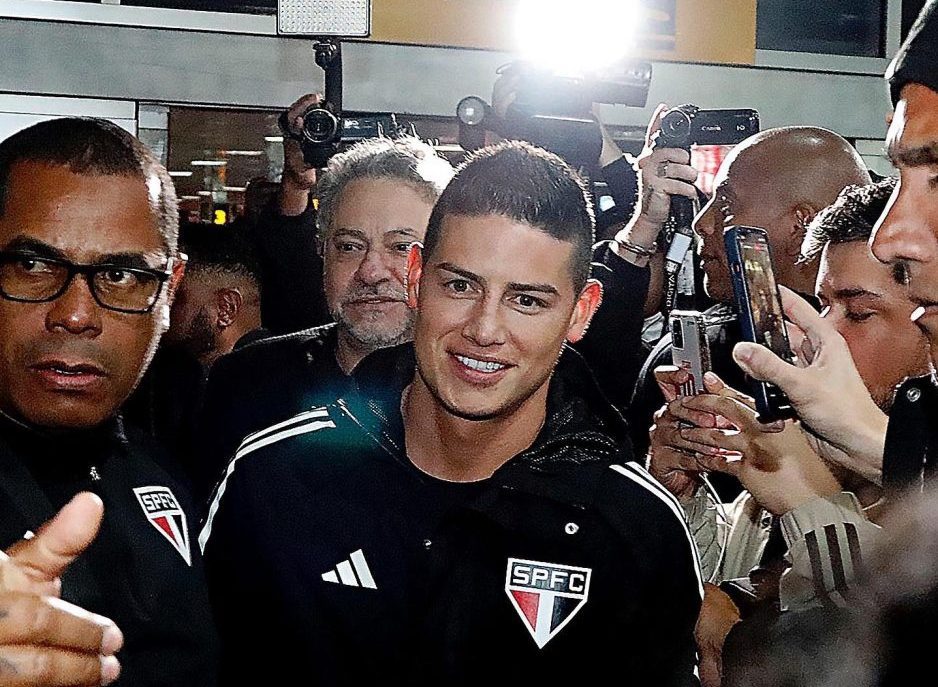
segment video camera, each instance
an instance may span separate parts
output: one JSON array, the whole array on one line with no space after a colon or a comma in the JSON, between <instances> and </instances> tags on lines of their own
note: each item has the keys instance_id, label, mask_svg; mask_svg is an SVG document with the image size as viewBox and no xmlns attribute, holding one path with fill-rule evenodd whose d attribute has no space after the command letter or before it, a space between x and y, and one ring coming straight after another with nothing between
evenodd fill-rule
<instances>
[{"instance_id":1,"label":"video camera","mask_svg":"<svg viewBox=\"0 0 938 687\"><path fill-rule=\"evenodd\" d=\"M727 109L703 110L694 105L687 104L667 110L660 119L660 127L653 144L655 148L680 148L689 152L692 145L735 145L761 130L758 112L752 109ZM674 195L671 199L671 217L673 229L665 256L665 269L667 274L675 276L681 268L693 240L692 224L694 215L694 203L688 198ZM672 288L668 290L669 310L676 295Z\"/></svg>"},{"instance_id":2,"label":"video camera","mask_svg":"<svg viewBox=\"0 0 938 687\"><path fill-rule=\"evenodd\" d=\"M583 77L561 76L548 71L532 68L522 63L514 63L501 71L507 74L518 73L520 77L515 100L509 111L516 117L546 117L573 118L578 117L591 118L593 103L618 104L634 107L645 107L652 75L651 63L639 62L626 65L616 75L604 79Z\"/></svg>"},{"instance_id":3,"label":"video camera","mask_svg":"<svg viewBox=\"0 0 938 687\"><path fill-rule=\"evenodd\" d=\"M341 44L336 38L315 43L316 64L325 71L325 96L323 101L308 108L303 115L303 123L300 134L294 134L287 120L287 111L280 114L279 125L284 135L298 141L302 149L305 163L311 167L320 168L325 167L331 157L338 152L340 145L385 135L397 135L401 130L395 116L390 114L344 117L342 110L342 71Z\"/></svg>"},{"instance_id":4,"label":"video camera","mask_svg":"<svg viewBox=\"0 0 938 687\"><path fill-rule=\"evenodd\" d=\"M487 103L474 95L464 98L457 106L457 117L460 123L460 143L468 150L476 149L485 136L478 133L491 130L506 138L523 139L556 153L573 166L593 166L598 159L602 148L602 135L598 124L591 112L593 103L618 104L635 107L645 107L652 74L651 63L632 63L610 78L596 78L561 76L520 63L513 63L499 70L500 74L520 74L515 100L503 119L496 117Z\"/></svg>"},{"instance_id":5,"label":"video camera","mask_svg":"<svg viewBox=\"0 0 938 687\"><path fill-rule=\"evenodd\" d=\"M752 109L724 109L704 110L692 105L683 105L669 110L660 118L660 129L655 144L655 148L681 148L687 150L694 145L733 145L739 143L760 130L759 113Z\"/></svg>"}]
</instances>

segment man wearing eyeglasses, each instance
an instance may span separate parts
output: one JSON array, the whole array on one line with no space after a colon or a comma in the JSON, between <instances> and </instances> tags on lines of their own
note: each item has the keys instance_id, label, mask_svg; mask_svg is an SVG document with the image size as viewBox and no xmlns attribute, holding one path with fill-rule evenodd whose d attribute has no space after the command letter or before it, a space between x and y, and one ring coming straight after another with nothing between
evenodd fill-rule
<instances>
[{"instance_id":1,"label":"man wearing eyeglasses","mask_svg":"<svg viewBox=\"0 0 938 687\"><path fill-rule=\"evenodd\" d=\"M146 368L167 323L172 294L183 274L184 260L177 249L178 221L175 193L165 169L137 139L106 121L87 119L60 119L35 125L0 143L0 546L16 549L79 492L94 492L104 505L99 535L61 577L60 598L113 620L123 633L119 685L211 685L214 680L214 640L201 565L191 528L196 526L187 495L153 462L149 442L123 427L119 411ZM16 633L43 615L47 599L36 589L17 595L4 568L10 561L0 556L0 684L110 684L117 676L114 658L101 659L98 645L58 639L39 633Z\"/></svg>"}]
</instances>

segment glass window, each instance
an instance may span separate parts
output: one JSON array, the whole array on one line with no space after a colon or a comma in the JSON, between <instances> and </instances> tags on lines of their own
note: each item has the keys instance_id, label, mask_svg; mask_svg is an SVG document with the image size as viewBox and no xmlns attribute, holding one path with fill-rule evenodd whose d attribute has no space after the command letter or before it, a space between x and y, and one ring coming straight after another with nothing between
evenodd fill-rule
<instances>
[{"instance_id":1,"label":"glass window","mask_svg":"<svg viewBox=\"0 0 938 687\"><path fill-rule=\"evenodd\" d=\"M886 0L770 0L757 0L757 49L869 57L885 57L885 34Z\"/></svg>"}]
</instances>

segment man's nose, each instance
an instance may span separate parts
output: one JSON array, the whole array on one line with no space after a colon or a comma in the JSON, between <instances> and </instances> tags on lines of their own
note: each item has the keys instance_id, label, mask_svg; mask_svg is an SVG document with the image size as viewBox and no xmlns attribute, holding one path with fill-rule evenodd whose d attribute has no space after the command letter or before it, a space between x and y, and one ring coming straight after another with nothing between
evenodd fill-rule
<instances>
[{"instance_id":1,"label":"man's nose","mask_svg":"<svg viewBox=\"0 0 938 687\"><path fill-rule=\"evenodd\" d=\"M505 343L505 335L502 321L500 304L487 298L479 301L471 313L463 329L463 336L482 348Z\"/></svg>"},{"instance_id":2,"label":"man's nose","mask_svg":"<svg viewBox=\"0 0 938 687\"><path fill-rule=\"evenodd\" d=\"M885 263L908 262L928 263L938 258L938 241L932 227L922 213L921 208L917 207L913 193L903 187L901 181L890 199L882 216L874 228L870 242L871 249L876 258Z\"/></svg>"},{"instance_id":3,"label":"man's nose","mask_svg":"<svg viewBox=\"0 0 938 687\"><path fill-rule=\"evenodd\" d=\"M714 222L713 199L711 199L698 213L694 219L692 226L694 231L700 236L708 236L714 233Z\"/></svg>"},{"instance_id":4,"label":"man's nose","mask_svg":"<svg viewBox=\"0 0 938 687\"><path fill-rule=\"evenodd\" d=\"M46 319L46 327L51 333L60 330L76 335L97 336L101 330L101 308L95 300L86 279L80 275L76 275L62 295L50 303Z\"/></svg>"},{"instance_id":5,"label":"man's nose","mask_svg":"<svg viewBox=\"0 0 938 687\"><path fill-rule=\"evenodd\" d=\"M385 252L379 249L369 249L363 258L356 272L357 279L363 283L371 285L394 279L394 272L388 262L390 258Z\"/></svg>"}]
</instances>

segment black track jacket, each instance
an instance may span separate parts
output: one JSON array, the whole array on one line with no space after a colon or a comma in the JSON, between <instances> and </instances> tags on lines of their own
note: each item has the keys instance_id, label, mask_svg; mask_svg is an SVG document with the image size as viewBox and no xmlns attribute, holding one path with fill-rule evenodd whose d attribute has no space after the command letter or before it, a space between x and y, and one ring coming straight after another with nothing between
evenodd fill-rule
<instances>
[{"instance_id":1,"label":"black track jacket","mask_svg":"<svg viewBox=\"0 0 938 687\"><path fill-rule=\"evenodd\" d=\"M414 376L413 348L405 346L373 353L356 372L360 394L286 419L245 439L214 496L200 542L204 550L210 590L222 638L223 684L294 684L298 674L306 685L592 685L613 683L662 686L695 684L694 628L702 592L696 557L679 505L631 459L623 421L602 396L585 364L573 350L565 350L550 385L547 420L534 444L481 483L463 485L440 482L418 471L402 452L401 392ZM442 487L468 490L454 504L439 496Z\"/></svg>"},{"instance_id":2,"label":"black track jacket","mask_svg":"<svg viewBox=\"0 0 938 687\"><path fill-rule=\"evenodd\" d=\"M217 645L196 535L198 524L186 492L157 464L147 446L151 440L115 422L97 430L64 432L55 436L20 424L0 414L0 549L6 548L43 524L79 491L94 491L104 502L104 520L95 541L63 574L61 598L113 619L124 633L124 648L117 654L123 670L114 687L210 687L215 684Z\"/></svg>"}]
</instances>

